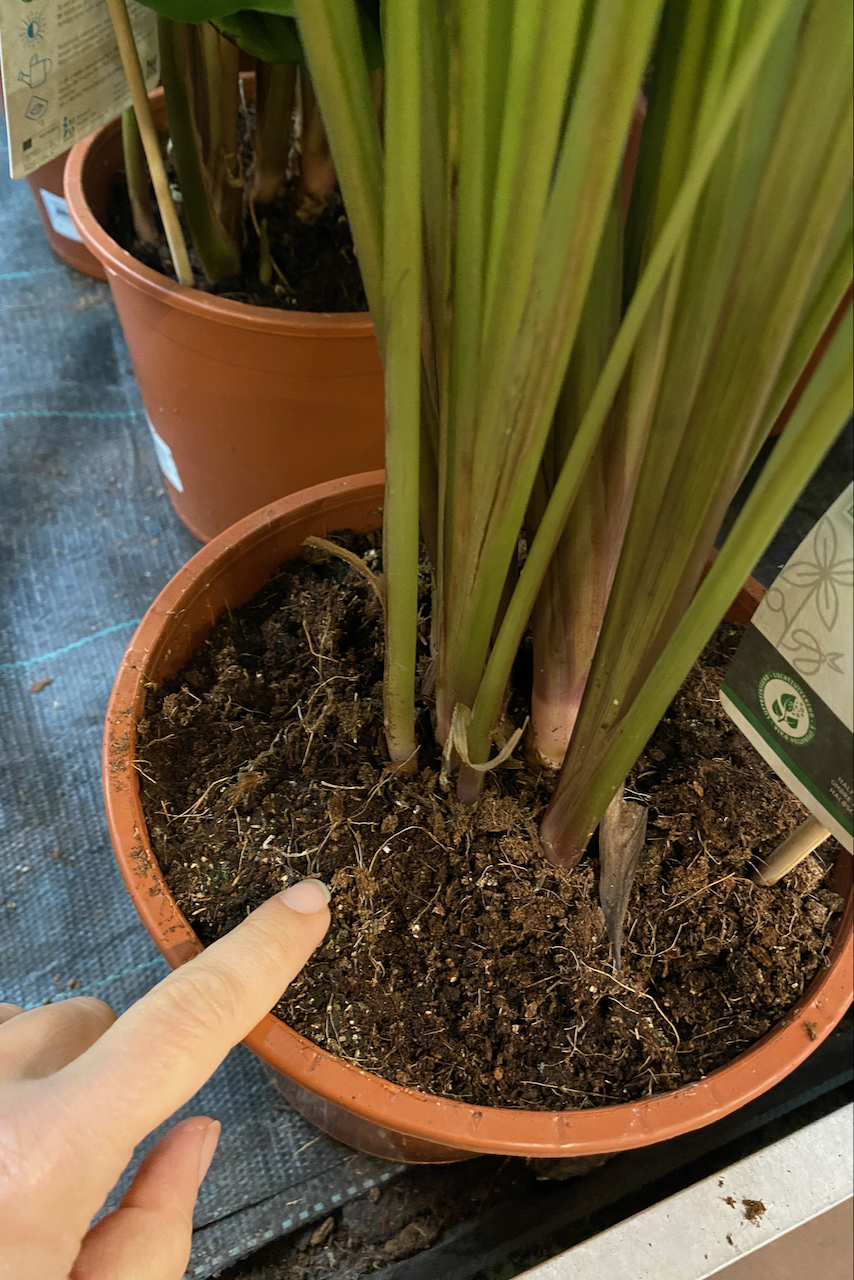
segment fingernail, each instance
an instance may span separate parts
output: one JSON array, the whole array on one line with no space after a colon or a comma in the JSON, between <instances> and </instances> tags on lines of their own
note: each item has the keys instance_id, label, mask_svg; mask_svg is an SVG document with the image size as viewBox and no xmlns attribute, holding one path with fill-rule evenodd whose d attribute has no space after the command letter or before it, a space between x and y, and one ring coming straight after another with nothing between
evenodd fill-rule
<instances>
[{"instance_id":1,"label":"fingernail","mask_svg":"<svg viewBox=\"0 0 854 1280\"><path fill-rule=\"evenodd\" d=\"M213 1121L209 1126L205 1134L200 1154L198 1180L198 1186L202 1183L208 1171L216 1149L221 1131L221 1122Z\"/></svg>"},{"instance_id":2,"label":"fingernail","mask_svg":"<svg viewBox=\"0 0 854 1280\"><path fill-rule=\"evenodd\" d=\"M290 887L281 894L281 900L293 910L302 914L315 914L328 905L331 899L331 892L325 883L316 879L306 879Z\"/></svg>"}]
</instances>

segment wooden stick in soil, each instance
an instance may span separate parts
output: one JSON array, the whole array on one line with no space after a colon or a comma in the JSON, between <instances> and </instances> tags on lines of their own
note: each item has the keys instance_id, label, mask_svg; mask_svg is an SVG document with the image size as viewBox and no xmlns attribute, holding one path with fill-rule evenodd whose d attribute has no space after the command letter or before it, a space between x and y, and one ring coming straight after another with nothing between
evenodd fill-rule
<instances>
[{"instance_id":1,"label":"wooden stick in soil","mask_svg":"<svg viewBox=\"0 0 854 1280\"><path fill-rule=\"evenodd\" d=\"M155 127L130 21L124 0L107 0L108 6L144 149L164 230L178 281L190 287L195 284L180 224L162 158L159 140Z\"/></svg>"},{"instance_id":2,"label":"wooden stick in soil","mask_svg":"<svg viewBox=\"0 0 854 1280\"><path fill-rule=\"evenodd\" d=\"M814 817L810 816L776 848L772 854L753 872L751 879L757 884L768 887L773 885L802 861L830 836L831 832Z\"/></svg>"}]
</instances>

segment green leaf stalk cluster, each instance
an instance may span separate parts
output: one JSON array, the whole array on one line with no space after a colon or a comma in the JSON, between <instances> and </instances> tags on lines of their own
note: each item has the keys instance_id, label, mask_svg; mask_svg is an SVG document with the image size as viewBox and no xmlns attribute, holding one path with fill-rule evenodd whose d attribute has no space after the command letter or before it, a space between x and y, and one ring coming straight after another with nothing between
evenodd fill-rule
<instances>
[{"instance_id":1,"label":"green leaf stalk cluster","mask_svg":"<svg viewBox=\"0 0 854 1280\"><path fill-rule=\"evenodd\" d=\"M416 659L420 543L425 544L433 573L431 662L436 734L461 799L476 802L486 772L504 759L515 734L506 717L509 684L520 645L530 635L534 673L526 751L555 773L555 788L540 831L547 856L572 866L612 802L616 832L624 780L707 640L849 414L852 400L850 307L709 573L704 577L726 511L852 282L852 13L849 0L382 0L275 0L231 13L229 0L157 0L170 131L188 223L208 275L229 274L236 250L236 44L260 59L253 199L270 200L284 175L295 94L302 102L303 176L320 202L339 179L386 372L387 473L384 516L385 720L390 759L402 768L416 762Z\"/></svg>"},{"instance_id":2,"label":"green leaf stalk cluster","mask_svg":"<svg viewBox=\"0 0 854 1280\"><path fill-rule=\"evenodd\" d=\"M419 523L434 575L432 630L436 733L463 800L475 801L496 743L506 742L508 685L522 638L532 636L534 677L527 750L556 771L554 795L540 829L547 855L566 866L577 860L682 681L851 410L850 309L706 579L702 579L726 511L846 291L852 278L852 13L847 0L387 0L382 15L386 92L381 138L355 0L294 0L291 6L324 119L385 364L388 447L384 529L387 620L386 729L391 759L402 765L415 759L415 664Z\"/></svg>"},{"instance_id":3,"label":"green leaf stalk cluster","mask_svg":"<svg viewBox=\"0 0 854 1280\"><path fill-rule=\"evenodd\" d=\"M298 217L308 224L323 212L338 183L324 127L295 22L293 4L284 2L251 10L236 10L225 0L156 0L161 66L171 153L186 227L206 280L213 282L239 274L247 211L259 239L261 283L268 283L276 266L263 217L259 223L254 206L272 205L291 173L297 174L300 190ZM125 166L136 234L144 243L156 243L157 235L141 151L130 111L124 121ZM254 61L256 124L251 140L252 155L247 174L239 131L241 96L239 61L241 51ZM378 3L361 0L358 19L363 61L372 71L375 98L382 78Z\"/></svg>"}]
</instances>

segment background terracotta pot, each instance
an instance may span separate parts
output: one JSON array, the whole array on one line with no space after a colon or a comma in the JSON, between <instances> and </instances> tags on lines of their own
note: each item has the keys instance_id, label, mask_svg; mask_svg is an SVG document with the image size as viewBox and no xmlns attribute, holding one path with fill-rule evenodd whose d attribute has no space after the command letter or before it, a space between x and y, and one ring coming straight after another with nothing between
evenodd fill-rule
<instances>
[{"instance_id":1,"label":"background terracotta pot","mask_svg":"<svg viewBox=\"0 0 854 1280\"><path fill-rule=\"evenodd\" d=\"M794 1069L827 1036L850 1003L852 992L852 902L850 857L841 852L837 868L847 903L827 964L790 1012L757 1044L698 1083L636 1102L574 1111L544 1112L478 1107L396 1086L323 1051L268 1014L245 1042L271 1068L278 1086L299 1110L323 1130L353 1146L384 1157L417 1162L459 1160L480 1152L536 1157L582 1156L644 1146L708 1124L758 1096ZM136 726L143 712L145 689L177 673L226 607L237 608L261 588L282 561L299 556L304 537L345 528L364 531L379 527L383 494L383 473L377 472L326 484L275 503L230 528L185 565L160 594L141 623L124 656L109 703L104 743L103 770L107 815L116 856L137 911L170 965L177 967L201 950L201 945L167 889L148 840L134 766ZM730 616L747 621L763 593L756 583L748 583Z\"/></svg>"},{"instance_id":2,"label":"background terracotta pot","mask_svg":"<svg viewBox=\"0 0 854 1280\"><path fill-rule=\"evenodd\" d=\"M83 243L69 215L64 197L64 170L69 151L61 155L27 176L27 180L48 241L52 248L65 263L96 279L105 280L106 276L100 264ZM0 74L0 121L4 114L2 79Z\"/></svg>"},{"instance_id":3,"label":"background terracotta pot","mask_svg":"<svg viewBox=\"0 0 854 1280\"><path fill-rule=\"evenodd\" d=\"M27 181L51 248L66 264L86 274L102 281L107 278L104 268L83 242L70 216L64 196L64 174L69 152L64 153L27 176Z\"/></svg>"},{"instance_id":4,"label":"background terracotta pot","mask_svg":"<svg viewBox=\"0 0 854 1280\"><path fill-rule=\"evenodd\" d=\"M286 312L227 300L183 286L145 266L119 247L101 225L108 207L112 178L122 166L121 123L117 120L71 150L65 176L66 201L85 244L102 264L112 291L173 505L184 524L205 541L265 504L333 477L361 472L383 464L384 398L382 369L369 314ZM165 109L161 89L151 95L156 120L165 133Z\"/></svg>"}]
</instances>

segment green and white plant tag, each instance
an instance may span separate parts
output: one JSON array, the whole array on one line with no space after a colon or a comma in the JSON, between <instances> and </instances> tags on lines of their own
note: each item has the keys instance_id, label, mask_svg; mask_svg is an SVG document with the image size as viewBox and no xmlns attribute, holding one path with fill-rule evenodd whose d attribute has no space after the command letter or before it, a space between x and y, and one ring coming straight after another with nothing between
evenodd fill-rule
<instances>
[{"instance_id":1,"label":"green and white plant tag","mask_svg":"<svg viewBox=\"0 0 854 1280\"><path fill-rule=\"evenodd\" d=\"M849 852L854 851L852 812L852 758L854 750L854 622L851 593L854 586L854 485L850 485L817 523L772 584L746 631L721 689L721 701L727 713L790 789Z\"/></svg>"},{"instance_id":2,"label":"green and white plant tag","mask_svg":"<svg viewBox=\"0 0 854 1280\"><path fill-rule=\"evenodd\" d=\"M49 162L79 140L105 125L132 104L106 0L0 0L0 52L11 177L21 178ZM159 81L159 57L155 12L132 0L128 0L127 6L147 88L153 89Z\"/></svg>"}]
</instances>

